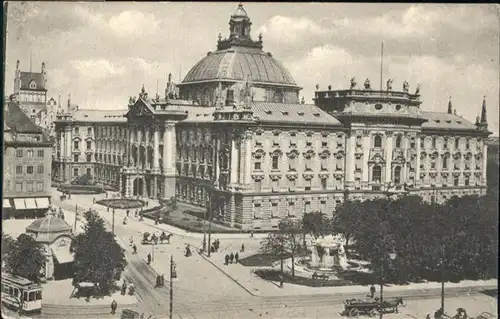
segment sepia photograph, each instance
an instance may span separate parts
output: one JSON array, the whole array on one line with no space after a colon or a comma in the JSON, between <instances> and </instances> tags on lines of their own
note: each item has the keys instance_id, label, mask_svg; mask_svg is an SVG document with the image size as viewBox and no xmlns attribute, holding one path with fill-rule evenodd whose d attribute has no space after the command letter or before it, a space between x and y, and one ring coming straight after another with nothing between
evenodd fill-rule
<instances>
[{"instance_id":1,"label":"sepia photograph","mask_svg":"<svg viewBox=\"0 0 500 319\"><path fill-rule=\"evenodd\" d=\"M1 317L35 319L231 319L332 319L352 318L407 319L498 319L499 150L500 70L500 6L493 4L273 2L154 2L4 1L3 6L3 151L1 279Z\"/></svg>"}]
</instances>

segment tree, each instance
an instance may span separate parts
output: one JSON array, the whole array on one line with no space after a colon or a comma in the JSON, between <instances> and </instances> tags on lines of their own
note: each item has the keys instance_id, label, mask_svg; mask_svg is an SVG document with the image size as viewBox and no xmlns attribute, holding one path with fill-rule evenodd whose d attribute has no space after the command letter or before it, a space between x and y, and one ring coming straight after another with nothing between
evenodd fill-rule
<instances>
[{"instance_id":1,"label":"tree","mask_svg":"<svg viewBox=\"0 0 500 319\"><path fill-rule=\"evenodd\" d=\"M342 234L345 238L345 251L347 255L349 252L349 242L353 235L358 232L358 226L362 225L359 220L366 216L363 210L363 202L347 200L335 210L333 217L330 222L329 226L332 233L337 234Z\"/></svg>"},{"instance_id":2,"label":"tree","mask_svg":"<svg viewBox=\"0 0 500 319\"><path fill-rule=\"evenodd\" d=\"M35 282L39 282L40 276L40 272L46 261L46 258L44 254L42 245L38 243L30 236L26 234L21 234L16 240L11 242L8 253L5 257L5 265L7 272L13 275L23 277Z\"/></svg>"},{"instance_id":3,"label":"tree","mask_svg":"<svg viewBox=\"0 0 500 319\"><path fill-rule=\"evenodd\" d=\"M290 219L285 219L280 222L278 231L269 233L268 237L261 241L261 252L269 255L279 257L281 262L281 272L283 272L283 261L286 256L290 256L292 260L292 276L295 276L295 257L300 244L300 237L302 233L302 227L299 226L298 223Z\"/></svg>"},{"instance_id":4,"label":"tree","mask_svg":"<svg viewBox=\"0 0 500 319\"><path fill-rule=\"evenodd\" d=\"M325 236L329 231L329 224L330 222L326 216L326 215L321 212L317 211L318 212L305 213L302 220L303 244L306 249L306 242L305 238L307 234L312 234L316 238L321 236Z\"/></svg>"},{"instance_id":5,"label":"tree","mask_svg":"<svg viewBox=\"0 0 500 319\"><path fill-rule=\"evenodd\" d=\"M3 233L3 230L2 233L1 252L2 261L6 257L12 248L14 244L14 239L12 239L12 237Z\"/></svg>"},{"instance_id":6,"label":"tree","mask_svg":"<svg viewBox=\"0 0 500 319\"><path fill-rule=\"evenodd\" d=\"M85 213L86 223L83 233L78 235L72 243L72 248L75 254L74 275L74 283L85 282L90 282L99 284L101 291L108 293L114 281L120 278L120 276L127 264L124 254L124 251L116 241L112 233L105 230L104 220L94 212L88 211Z\"/></svg>"}]
</instances>

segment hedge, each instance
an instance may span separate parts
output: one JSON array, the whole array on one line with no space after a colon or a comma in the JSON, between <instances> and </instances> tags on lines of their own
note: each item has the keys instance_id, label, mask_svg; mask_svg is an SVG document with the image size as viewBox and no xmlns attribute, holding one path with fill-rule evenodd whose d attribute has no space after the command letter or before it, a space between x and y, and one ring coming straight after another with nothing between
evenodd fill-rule
<instances>
[{"instance_id":1,"label":"hedge","mask_svg":"<svg viewBox=\"0 0 500 319\"><path fill-rule=\"evenodd\" d=\"M104 192L100 186L90 185L71 185L65 184L58 187L57 190L64 193L79 194L100 194Z\"/></svg>"}]
</instances>

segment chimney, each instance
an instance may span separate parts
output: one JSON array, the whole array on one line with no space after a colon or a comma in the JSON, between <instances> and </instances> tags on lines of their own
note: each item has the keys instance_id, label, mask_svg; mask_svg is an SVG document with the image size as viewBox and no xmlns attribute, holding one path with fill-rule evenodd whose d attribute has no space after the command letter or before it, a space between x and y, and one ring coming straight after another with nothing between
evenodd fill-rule
<instances>
[{"instance_id":1,"label":"chimney","mask_svg":"<svg viewBox=\"0 0 500 319\"><path fill-rule=\"evenodd\" d=\"M450 114L454 113L453 112L452 107L451 97L450 96L449 100L447 113Z\"/></svg>"},{"instance_id":2,"label":"chimney","mask_svg":"<svg viewBox=\"0 0 500 319\"><path fill-rule=\"evenodd\" d=\"M227 91L227 96L225 105L227 106L231 106L234 105L234 90L230 88L228 88Z\"/></svg>"}]
</instances>

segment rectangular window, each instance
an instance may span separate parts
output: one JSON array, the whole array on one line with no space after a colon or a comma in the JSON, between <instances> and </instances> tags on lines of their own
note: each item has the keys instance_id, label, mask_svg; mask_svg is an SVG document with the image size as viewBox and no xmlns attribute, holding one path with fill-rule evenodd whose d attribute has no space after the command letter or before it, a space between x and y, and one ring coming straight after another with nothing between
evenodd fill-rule
<instances>
[{"instance_id":1,"label":"rectangular window","mask_svg":"<svg viewBox=\"0 0 500 319\"><path fill-rule=\"evenodd\" d=\"M459 147L459 143L460 139L458 138L456 138L455 141L455 149L458 149Z\"/></svg>"},{"instance_id":2,"label":"rectangular window","mask_svg":"<svg viewBox=\"0 0 500 319\"><path fill-rule=\"evenodd\" d=\"M261 192L261 181L259 180L257 181L255 181L255 191L257 192Z\"/></svg>"},{"instance_id":3,"label":"rectangular window","mask_svg":"<svg viewBox=\"0 0 500 319\"><path fill-rule=\"evenodd\" d=\"M259 203L254 203L253 215L254 219L261 219L261 204Z\"/></svg>"},{"instance_id":4,"label":"rectangular window","mask_svg":"<svg viewBox=\"0 0 500 319\"><path fill-rule=\"evenodd\" d=\"M39 192L43 191L43 182L37 182L37 191Z\"/></svg>"},{"instance_id":5,"label":"rectangular window","mask_svg":"<svg viewBox=\"0 0 500 319\"><path fill-rule=\"evenodd\" d=\"M446 137L444 140L443 148L447 149L448 147L448 140Z\"/></svg>"},{"instance_id":6,"label":"rectangular window","mask_svg":"<svg viewBox=\"0 0 500 319\"><path fill-rule=\"evenodd\" d=\"M470 182L470 178L467 176L466 178L465 176L465 180L464 183L465 181L465 186L469 186Z\"/></svg>"},{"instance_id":7,"label":"rectangular window","mask_svg":"<svg viewBox=\"0 0 500 319\"><path fill-rule=\"evenodd\" d=\"M74 168L73 173L73 177L78 177L79 173L79 172L78 168Z\"/></svg>"},{"instance_id":8,"label":"rectangular window","mask_svg":"<svg viewBox=\"0 0 500 319\"><path fill-rule=\"evenodd\" d=\"M91 149L92 143L91 141L87 141L86 144L87 149Z\"/></svg>"},{"instance_id":9,"label":"rectangular window","mask_svg":"<svg viewBox=\"0 0 500 319\"><path fill-rule=\"evenodd\" d=\"M434 148L435 150L436 146L436 138L434 138L436 137L432 138L432 148Z\"/></svg>"},{"instance_id":10,"label":"rectangular window","mask_svg":"<svg viewBox=\"0 0 500 319\"><path fill-rule=\"evenodd\" d=\"M27 182L26 184L26 188L27 192L33 192L33 182Z\"/></svg>"},{"instance_id":11,"label":"rectangular window","mask_svg":"<svg viewBox=\"0 0 500 319\"><path fill-rule=\"evenodd\" d=\"M306 146L312 146L312 134L310 133L309 132L306 136Z\"/></svg>"},{"instance_id":12,"label":"rectangular window","mask_svg":"<svg viewBox=\"0 0 500 319\"><path fill-rule=\"evenodd\" d=\"M87 162L91 162L92 161L92 157L91 154L88 154L86 157Z\"/></svg>"},{"instance_id":13,"label":"rectangular window","mask_svg":"<svg viewBox=\"0 0 500 319\"><path fill-rule=\"evenodd\" d=\"M321 179L321 184L322 190L326 190L327 188L327 180L328 179L325 178Z\"/></svg>"},{"instance_id":14,"label":"rectangular window","mask_svg":"<svg viewBox=\"0 0 500 319\"><path fill-rule=\"evenodd\" d=\"M27 166L27 170L26 173L29 174L33 174L34 171L33 166Z\"/></svg>"},{"instance_id":15,"label":"rectangular window","mask_svg":"<svg viewBox=\"0 0 500 319\"><path fill-rule=\"evenodd\" d=\"M272 192L279 192L279 180L273 180L272 183Z\"/></svg>"},{"instance_id":16,"label":"rectangular window","mask_svg":"<svg viewBox=\"0 0 500 319\"><path fill-rule=\"evenodd\" d=\"M279 169L279 157L277 156L273 156L272 159L272 169L277 170Z\"/></svg>"},{"instance_id":17,"label":"rectangular window","mask_svg":"<svg viewBox=\"0 0 500 319\"><path fill-rule=\"evenodd\" d=\"M16 192L21 192L23 191L22 182L17 182L16 185Z\"/></svg>"},{"instance_id":18,"label":"rectangular window","mask_svg":"<svg viewBox=\"0 0 500 319\"><path fill-rule=\"evenodd\" d=\"M77 127L75 127L74 132L75 130L75 135L78 135L79 133L79 128Z\"/></svg>"},{"instance_id":19,"label":"rectangular window","mask_svg":"<svg viewBox=\"0 0 500 319\"><path fill-rule=\"evenodd\" d=\"M305 191L310 191L311 189L311 180L305 180Z\"/></svg>"},{"instance_id":20,"label":"rectangular window","mask_svg":"<svg viewBox=\"0 0 500 319\"><path fill-rule=\"evenodd\" d=\"M272 203L271 206L271 218L275 218L279 217L278 214L278 203Z\"/></svg>"},{"instance_id":21,"label":"rectangular window","mask_svg":"<svg viewBox=\"0 0 500 319\"><path fill-rule=\"evenodd\" d=\"M420 146L421 148L425 148L425 140L423 137L420 142Z\"/></svg>"},{"instance_id":22,"label":"rectangular window","mask_svg":"<svg viewBox=\"0 0 500 319\"><path fill-rule=\"evenodd\" d=\"M23 151L22 149L18 149L17 151L16 149L16 157L21 158L19 157L23 157Z\"/></svg>"},{"instance_id":23,"label":"rectangular window","mask_svg":"<svg viewBox=\"0 0 500 319\"><path fill-rule=\"evenodd\" d=\"M16 175L19 175L23 174L22 166L16 166Z\"/></svg>"},{"instance_id":24,"label":"rectangular window","mask_svg":"<svg viewBox=\"0 0 500 319\"><path fill-rule=\"evenodd\" d=\"M91 168L87 168L86 170L86 174L89 176L91 176Z\"/></svg>"},{"instance_id":25,"label":"rectangular window","mask_svg":"<svg viewBox=\"0 0 500 319\"><path fill-rule=\"evenodd\" d=\"M279 139L280 133L274 133L273 136L273 146L279 146L280 144L280 143Z\"/></svg>"},{"instance_id":26,"label":"rectangular window","mask_svg":"<svg viewBox=\"0 0 500 319\"><path fill-rule=\"evenodd\" d=\"M470 142L467 138L466 143L466 149L470 149Z\"/></svg>"},{"instance_id":27,"label":"rectangular window","mask_svg":"<svg viewBox=\"0 0 500 319\"><path fill-rule=\"evenodd\" d=\"M292 217L295 216L295 203L293 202L289 202L288 205L288 209L287 213L288 217Z\"/></svg>"},{"instance_id":28,"label":"rectangular window","mask_svg":"<svg viewBox=\"0 0 500 319\"><path fill-rule=\"evenodd\" d=\"M43 158L44 156L44 150L38 150L38 156L39 158Z\"/></svg>"},{"instance_id":29,"label":"rectangular window","mask_svg":"<svg viewBox=\"0 0 500 319\"><path fill-rule=\"evenodd\" d=\"M296 133L290 133L290 146L296 146Z\"/></svg>"},{"instance_id":30,"label":"rectangular window","mask_svg":"<svg viewBox=\"0 0 500 319\"><path fill-rule=\"evenodd\" d=\"M34 151L32 150L27 150L27 157L34 157Z\"/></svg>"},{"instance_id":31,"label":"rectangular window","mask_svg":"<svg viewBox=\"0 0 500 319\"><path fill-rule=\"evenodd\" d=\"M291 192L295 191L296 185L296 180L294 179L290 180L289 181L289 191L293 191Z\"/></svg>"},{"instance_id":32,"label":"rectangular window","mask_svg":"<svg viewBox=\"0 0 500 319\"><path fill-rule=\"evenodd\" d=\"M459 184L459 178L458 177L454 177L454 186L458 186Z\"/></svg>"},{"instance_id":33,"label":"rectangular window","mask_svg":"<svg viewBox=\"0 0 500 319\"><path fill-rule=\"evenodd\" d=\"M328 213L327 212L326 201L322 200L320 203L320 211L324 214Z\"/></svg>"},{"instance_id":34,"label":"rectangular window","mask_svg":"<svg viewBox=\"0 0 500 319\"><path fill-rule=\"evenodd\" d=\"M261 162L255 162L254 165L254 169L257 170L261 170Z\"/></svg>"},{"instance_id":35,"label":"rectangular window","mask_svg":"<svg viewBox=\"0 0 500 319\"><path fill-rule=\"evenodd\" d=\"M80 142L76 141L74 143L74 149L77 150L79 149L79 143Z\"/></svg>"},{"instance_id":36,"label":"rectangular window","mask_svg":"<svg viewBox=\"0 0 500 319\"><path fill-rule=\"evenodd\" d=\"M42 165L38 165L37 168L37 174L43 174L44 172L44 166Z\"/></svg>"}]
</instances>

